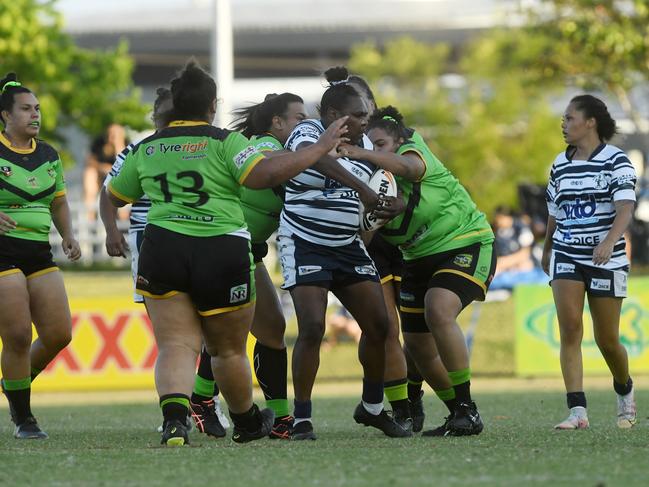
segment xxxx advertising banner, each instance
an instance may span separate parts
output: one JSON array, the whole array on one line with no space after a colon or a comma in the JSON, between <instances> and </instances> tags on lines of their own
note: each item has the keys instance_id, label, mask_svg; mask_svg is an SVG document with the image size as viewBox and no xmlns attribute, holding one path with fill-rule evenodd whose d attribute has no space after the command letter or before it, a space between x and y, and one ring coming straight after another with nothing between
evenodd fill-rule
<instances>
[{"instance_id":1,"label":"xxxx advertising banner","mask_svg":"<svg viewBox=\"0 0 649 487\"><path fill-rule=\"evenodd\" d=\"M151 324L143 305L131 302L129 296L96 298L70 299L72 315L73 336L72 341L38 377L33 386L35 391L57 391L127 389L145 389L154 387L153 371L157 354L157 350ZM249 356L254 345L254 340L251 336L248 342Z\"/></svg>"},{"instance_id":2,"label":"xxxx advertising banner","mask_svg":"<svg viewBox=\"0 0 649 487\"><path fill-rule=\"evenodd\" d=\"M528 285L517 287L514 293L516 321L515 347L516 374L520 376L561 375L559 358L560 344L558 321L550 287L545 285ZM628 283L629 295L623 302L620 326L621 341L628 353L631 369L634 373L649 372L649 278L630 278ZM601 375L610 373L594 340L593 327L586 300L583 317L584 333L582 348L584 371L586 375Z\"/></svg>"}]
</instances>

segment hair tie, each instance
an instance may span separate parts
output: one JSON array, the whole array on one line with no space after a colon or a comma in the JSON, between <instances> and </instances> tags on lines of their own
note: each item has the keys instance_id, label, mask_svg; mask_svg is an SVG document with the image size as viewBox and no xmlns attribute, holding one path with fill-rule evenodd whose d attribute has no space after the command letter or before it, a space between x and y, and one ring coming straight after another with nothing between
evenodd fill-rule
<instances>
[{"instance_id":1,"label":"hair tie","mask_svg":"<svg viewBox=\"0 0 649 487\"><path fill-rule=\"evenodd\" d=\"M16 81L8 81L3 85L1 91L0 89L0 93L4 93L7 88L10 87L18 87L22 86L20 82Z\"/></svg>"},{"instance_id":2,"label":"hair tie","mask_svg":"<svg viewBox=\"0 0 649 487\"><path fill-rule=\"evenodd\" d=\"M333 87L338 85L347 84L349 80L349 77L348 77L343 80L333 81L330 82L330 86Z\"/></svg>"},{"instance_id":3,"label":"hair tie","mask_svg":"<svg viewBox=\"0 0 649 487\"><path fill-rule=\"evenodd\" d=\"M382 117L383 120L387 120L392 122L396 124L400 123L397 120L391 116L387 115L386 115Z\"/></svg>"}]
</instances>

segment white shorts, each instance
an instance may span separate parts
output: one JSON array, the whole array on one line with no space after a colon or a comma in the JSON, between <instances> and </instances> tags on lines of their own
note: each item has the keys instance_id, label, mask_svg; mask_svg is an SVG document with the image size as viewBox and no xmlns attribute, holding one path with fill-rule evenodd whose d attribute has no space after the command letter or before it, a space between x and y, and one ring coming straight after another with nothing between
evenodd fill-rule
<instances>
[{"instance_id":1,"label":"white shorts","mask_svg":"<svg viewBox=\"0 0 649 487\"><path fill-rule=\"evenodd\" d=\"M128 234L128 244L130 248L131 256L131 267L134 290L138 271L139 251L142 241L144 233L144 229L138 230L133 230L129 229ZM142 295L134 292L133 297L135 303L144 303L144 299Z\"/></svg>"}]
</instances>

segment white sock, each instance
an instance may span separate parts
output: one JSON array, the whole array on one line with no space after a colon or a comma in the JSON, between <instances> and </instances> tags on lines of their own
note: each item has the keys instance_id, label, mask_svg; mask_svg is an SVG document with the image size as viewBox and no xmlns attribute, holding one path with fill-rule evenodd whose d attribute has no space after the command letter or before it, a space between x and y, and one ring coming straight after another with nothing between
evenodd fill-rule
<instances>
[{"instance_id":1,"label":"white sock","mask_svg":"<svg viewBox=\"0 0 649 487\"><path fill-rule=\"evenodd\" d=\"M587 409L583 407L579 406L577 406L572 408L571 407L571 412L575 413L576 416L581 417L586 417L587 415Z\"/></svg>"},{"instance_id":2,"label":"white sock","mask_svg":"<svg viewBox=\"0 0 649 487\"><path fill-rule=\"evenodd\" d=\"M303 422L311 422L311 418L297 418L297 416L294 420L293 426L295 426L300 423Z\"/></svg>"},{"instance_id":3,"label":"white sock","mask_svg":"<svg viewBox=\"0 0 649 487\"><path fill-rule=\"evenodd\" d=\"M376 416L380 414L383 410L383 403L377 403L375 404L362 401L362 403L365 409L371 414Z\"/></svg>"}]
</instances>

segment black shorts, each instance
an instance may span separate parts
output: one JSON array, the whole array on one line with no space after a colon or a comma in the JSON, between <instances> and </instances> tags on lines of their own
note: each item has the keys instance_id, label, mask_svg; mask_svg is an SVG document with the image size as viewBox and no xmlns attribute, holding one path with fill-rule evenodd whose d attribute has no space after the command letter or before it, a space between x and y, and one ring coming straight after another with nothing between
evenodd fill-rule
<instances>
[{"instance_id":1,"label":"black shorts","mask_svg":"<svg viewBox=\"0 0 649 487\"><path fill-rule=\"evenodd\" d=\"M256 264L262 262L264 257L268 254L268 245L265 241L261 243L251 243L251 251L253 258L253 262Z\"/></svg>"},{"instance_id":2,"label":"black shorts","mask_svg":"<svg viewBox=\"0 0 649 487\"><path fill-rule=\"evenodd\" d=\"M585 286L585 290L588 295L595 297L612 297L623 298L627 297L627 283L629 268L628 266L613 270L600 267L585 265L579 263L564 254L553 251L551 256L550 269L550 283L554 280L571 280L583 282Z\"/></svg>"},{"instance_id":3,"label":"black shorts","mask_svg":"<svg viewBox=\"0 0 649 487\"><path fill-rule=\"evenodd\" d=\"M374 262L380 278L381 283L383 284L392 280L401 281L403 274L404 266L404 262L401 251L395 246L389 243L383 238L379 234L375 234L367 248L368 253Z\"/></svg>"},{"instance_id":4,"label":"black shorts","mask_svg":"<svg viewBox=\"0 0 649 487\"><path fill-rule=\"evenodd\" d=\"M22 272L28 279L59 270L53 259L49 242L10 237L0 235L0 277L6 275Z\"/></svg>"},{"instance_id":5,"label":"black shorts","mask_svg":"<svg viewBox=\"0 0 649 487\"><path fill-rule=\"evenodd\" d=\"M496 263L496 255L493 242L487 243L477 243L464 247L405 262L403 279L401 284L400 303L400 312L403 332L420 333L429 331L425 321L425 294L429 288L442 288L452 291L460 298L463 309L475 300L483 301L495 271Z\"/></svg>"},{"instance_id":6,"label":"black shorts","mask_svg":"<svg viewBox=\"0 0 649 487\"><path fill-rule=\"evenodd\" d=\"M251 258L249 241L242 237L227 235L208 237L196 237L184 235L150 224L146 226L140 253L136 283L137 293L152 299L162 299L170 297L181 292L189 294L201 316L209 316L246 307L254 303L255 297L254 277L254 265Z\"/></svg>"},{"instance_id":7,"label":"black shorts","mask_svg":"<svg viewBox=\"0 0 649 487\"><path fill-rule=\"evenodd\" d=\"M289 290L296 286L303 285L317 285L333 290L363 281L370 281L379 282L378 273L362 242L358 239L348 245L332 247L312 243L298 237L278 236L278 243L284 281L282 288Z\"/></svg>"}]
</instances>

